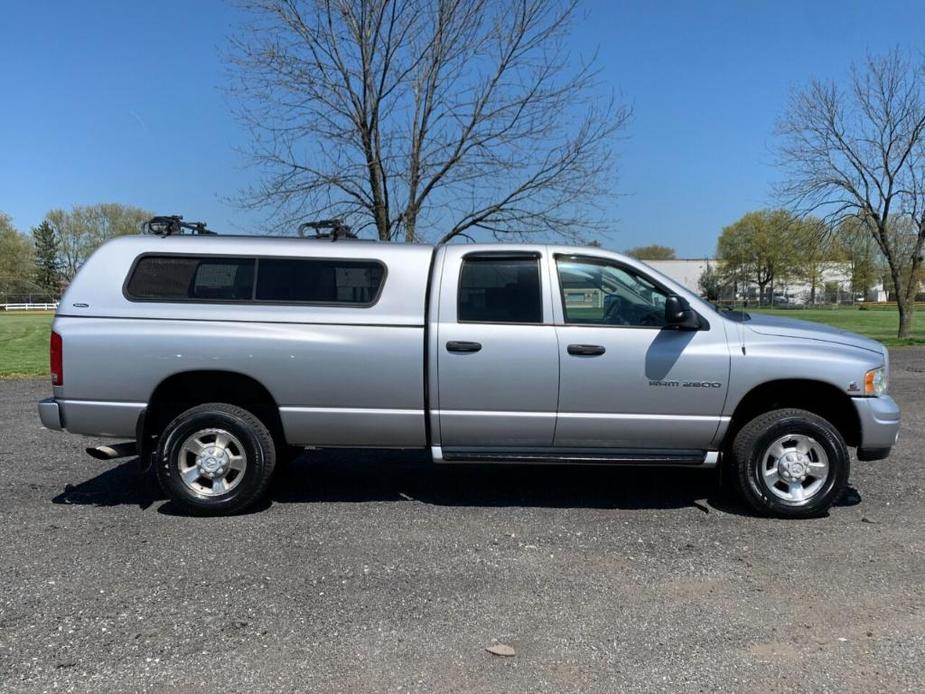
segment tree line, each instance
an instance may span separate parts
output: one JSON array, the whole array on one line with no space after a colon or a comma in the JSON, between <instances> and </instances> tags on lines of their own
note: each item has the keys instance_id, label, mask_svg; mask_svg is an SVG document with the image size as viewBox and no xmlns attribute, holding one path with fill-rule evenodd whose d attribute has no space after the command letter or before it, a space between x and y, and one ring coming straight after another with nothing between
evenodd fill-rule
<instances>
[{"instance_id":1,"label":"tree line","mask_svg":"<svg viewBox=\"0 0 925 694\"><path fill-rule=\"evenodd\" d=\"M746 213L741 219L723 228L718 238L714 262L708 261L697 286L702 295L712 301L731 300L747 295L749 287L757 288L757 303L772 303L777 289L796 281L808 286L808 303L816 304L823 292L830 293L827 271L836 269L850 281L852 296L864 296L887 276L888 268L880 250L870 237L862 221L855 218L844 218L834 230L822 219L812 215L802 217L786 209L764 209ZM659 244L648 244L627 249L623 253L641 260L656 261L677 259L675 248ZM909 220L898 220L891 234L895 246L911 247L915 239L914 229ZM905 262L911 265L911 257L907 253Z\"/></svg>"},{"instance_id":2,"label":"tree line","mask_svg":"<svg viewBox=\"0 0 925 694\"><path fill-rule=\"evenodd\" d=\"M814 304L825 285L826 270L838 268L849 278L852 296L864 296L885 276L886 266L883 256L870 237L861 220L849 217L842 219L833 229L822 219L813 215L799 216L785 209L766 209L747 213L740 219L722 230L717 243L717 265L708 267L700 279L700 290L711 300L738 296L751 285L758 288L757 303L774 303L775 287L781 287L793 281L801 282L809 287L808 303ZM907 242L911 237L909 224L897 224L891 235Z\"/></svg>"},{"instance_id":3,"label":"tree line","mask_svg":"<svg viewBox=\"0 0 925 694\"><path fill-rule=\"evenodd\" d=\"M862 65L853 66L846 82L816 79L792 93L788 107L777 124L778 164L786 176L775 192L788 211L759 212L747 216L722 232L719 253L750 273L760 287L766 287L795 267L811 284L818 275L819 264L843 253L852 263L853 278L864 287L878 261L896 302L899 316L898 338L909 337L925 264L925 62L896 49L883 55L869 55ZM795 259L780 255L796 250Z\"/></svg>"},{"instance_id":4,"label":"tree line","mask_svg":"<svg viewBox=\"0 0 925 694\"><path fill-rule=\"evenodd\" d=\"M47 213L41 223L31 229L30 233L21 232L14 226L10 217L0 211L0 300L13 296L43 295L49 297L57 297L93 251L105 241L116 236L138 233L142 223L154 215L150 212L138 207L113 203L101 203L89 205L76 205L69 210L53 209Z\"/></svg>"}]
</instances>

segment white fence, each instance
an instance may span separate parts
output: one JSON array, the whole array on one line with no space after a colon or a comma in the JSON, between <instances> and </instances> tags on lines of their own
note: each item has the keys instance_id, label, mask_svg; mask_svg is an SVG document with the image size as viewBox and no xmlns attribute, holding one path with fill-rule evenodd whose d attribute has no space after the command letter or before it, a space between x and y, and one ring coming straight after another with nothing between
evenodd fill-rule
<instances>
[{"instance_id":1,"label":"white fence","mask_svg":"<svg viewBox=\"0 0 925 694\"><path fill-rule=\"evenodd\" d=\"M56 310L58 307L58 302L51 302L47 303L12 303L0 304L0 310L11 311L22 311L43 310L47 311L52 310Z\"/></svg>"}]
</instances>

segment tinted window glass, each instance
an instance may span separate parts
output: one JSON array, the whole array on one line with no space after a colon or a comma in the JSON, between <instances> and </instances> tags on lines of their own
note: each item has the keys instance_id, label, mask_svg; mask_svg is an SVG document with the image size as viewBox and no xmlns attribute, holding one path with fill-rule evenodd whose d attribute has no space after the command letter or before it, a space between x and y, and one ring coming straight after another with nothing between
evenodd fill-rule
<instances>
[{"instance_id":1,"label":"tinted window glass","mask_svg":"<svg viewBox=\"0 0 925 694\"><path fill-rule=\"evenodd\" d=\"M206 301L249 300L252 296L255 260L248 258L204 258L173 256L145 256L138 261L127 287L127 293L134 298L154 300L197 300Z\"/></svg>"},{"instance_id":2,"label":"tinted window glass","mask_svg":"<svg viewBox=\"0 0 925 694\"><path fill-rule=\"evenodd\" d=\"M542 323L542 305L538 258L467 258L463 263L459 286L458 321L475 322Z\"/></svg>"},{"instance_id":3,"label":"tinted window glass","mask_svg":"<svg viewBox=\"0 0 925 694\"><path fill-rule=\"evenodd\" d=\"M384 268L380 263L368 261L306 259L261 259L259 265L256 299L262 301L328 303L368 305L376 301L384 276Z\"/></svg>"},{"instance_id":4,"label":"tinted window glass","mask_svg":"<svg viewBox=\"0 0 925 694\"><path fill-rule=\"evenodd\" d=\"M566 321L570 323L633 326L661 327L665 325L665 293L643 276L604 262L570 258L560 258L557 262Z\"/></svg>"}]
</instances>

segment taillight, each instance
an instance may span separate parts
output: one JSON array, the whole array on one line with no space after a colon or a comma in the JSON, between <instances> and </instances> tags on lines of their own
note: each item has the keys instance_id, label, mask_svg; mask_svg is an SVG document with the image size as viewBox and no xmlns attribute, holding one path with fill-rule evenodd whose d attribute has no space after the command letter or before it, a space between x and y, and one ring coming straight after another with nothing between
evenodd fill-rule
<instances>
[{"instance_id":1,"label":"taillight","mask_svg":"<svg viewBox=\"0 0 925 694\"><path fill-rule=\"evenodd\" d=\"M52 384L58 386L63 384L63 345L61 336L55 332L51 332L50 341L50 368Z\"/></svg>"}]
</instances>

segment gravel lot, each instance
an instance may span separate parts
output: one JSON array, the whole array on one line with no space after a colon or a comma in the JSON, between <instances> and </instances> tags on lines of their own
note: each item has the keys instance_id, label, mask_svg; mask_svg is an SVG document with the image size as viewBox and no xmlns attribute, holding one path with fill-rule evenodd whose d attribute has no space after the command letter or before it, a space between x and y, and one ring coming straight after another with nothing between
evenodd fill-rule
<instances>
[{"instance_id":1,"label":"gravel lot","mask_svg":"<svg viewBox=\"0 0 925 694\"><path fill-rule=\"evenodd\" d=\"M0 691L20 691L463 691L856 691L925 689L925 466L925 349L894 350L892 392L905 409L901 442L888 461L855 464L850 495L825 519L791 522L759 519L716 501L710 475L698 471L473 467L436 469L398 454L343 453L303 458L278 478L269 506L233 519L178 516L128 462L116 466L91 460L81 450L95 441L41 430L34 404L50 390L44 381L0 381ZM484 651L497 640L514 646L517 656L502 659Z\"/></svg>"}]
</instances>

